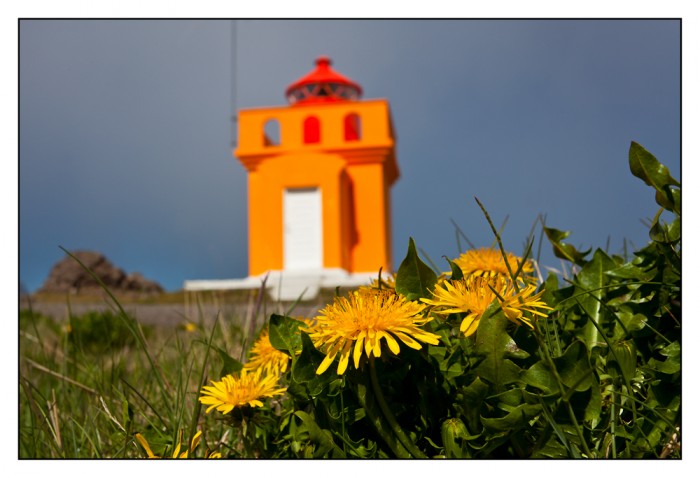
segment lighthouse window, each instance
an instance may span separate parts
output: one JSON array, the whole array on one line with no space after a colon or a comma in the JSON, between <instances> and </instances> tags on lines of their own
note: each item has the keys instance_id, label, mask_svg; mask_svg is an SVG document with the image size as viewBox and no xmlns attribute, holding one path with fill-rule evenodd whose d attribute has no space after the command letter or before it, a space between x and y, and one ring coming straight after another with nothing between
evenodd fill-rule
<instances>
[{"instance_id":1,"label":"lighthouse window","mask_svg":"<svg viewBox=\"0 0 700 478\"><path fill-rule=\"evenodd\" d=\"M354 100L358 98L358 93L356 92L358 91L353 88L344 86L339 88L338 95L339 96L346 99L350 100Z\"/></svg>"},{"instance_id":2,"label":"lighthouse window","mask_svg":"<svg viewBox=\"0 0 700 478\"><path fill-rule=\"evenodd\" d=\"M357 141L361 139L361 123L360 119L358 115L354 113L350 113L344 117L344 136L346 141Z\"/></svg>"},{"instance_id":3,"label":"lighthouse window","mask_svg":"<svg viewBox=\"0 0 700 478\"><path fill-rule=\"evenodd\" d=\"M307 144L317 143L320 142L320 122L318 118L314 116L308 116L304 121L303 135L304 143Z\"/></svg>"},{"instance_id":4,"label":"lighthouse window","mask_svg":"<svg viewBox=\"0 0 700 478\"><path fill-rule=\"evenodd\" d=\"M275 119L270 119L265 122L264 127L264 146L278 146L280 143L280 129L279 122Z\"/></svg>"},{"instance_id":5,"label":"lighthouse window","mask_svg":"<svg viewBox=\"0 0 700 478\"><path fill-rule=\"evenodd\" d=\"M304 91L306 97L311 97L316 95L318 89L318 85L316 84L313 84L306 86L303 91Z\"/></svg>"},{"instance_id":6,"label":"lighthouse window","mask_svg":"<svg viewBox=\"0 0 700 478\"><path fill-rule=\"evenodd\" d=\"M304 93L298 90L295 90L290 93L288 97L288 101L292 104L296 103L296 102L301 100L304 99Z\"/></svg>"}]
</instances>

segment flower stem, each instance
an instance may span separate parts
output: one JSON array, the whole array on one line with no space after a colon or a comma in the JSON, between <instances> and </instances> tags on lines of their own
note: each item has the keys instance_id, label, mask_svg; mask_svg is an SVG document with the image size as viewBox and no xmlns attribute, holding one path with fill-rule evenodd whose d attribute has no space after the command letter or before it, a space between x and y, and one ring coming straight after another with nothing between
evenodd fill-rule
<instances>
[{"instance_id":1,"label":"flower stem","mask_svg":"<svg viewBox=\"0 0 700 478\"><path fill-rule=\"evenodd\" d=\"M370 375L373 391L379 406L382 412L389 424L392 430L401 443L414 458L427 458L427 456L420 451L408 437L398 423L390 410L379 385L378 381L373 356L370 359Z\"/></svg>"},{"instance_id":2,"label":"flower stem","mask_svg":"<svg viewBox=\"0 0 700 478\"><path fill-rule=\"evenodd\" d=\"M374 400L368 389L365 378L364 377L356 383L356 394L359 402L365 410L367 416L377 432L394 454L396 458L411 458L412 456L396 438L392 431L388 429L386 424L380 413Z\"/></svg>"}]
</instances>

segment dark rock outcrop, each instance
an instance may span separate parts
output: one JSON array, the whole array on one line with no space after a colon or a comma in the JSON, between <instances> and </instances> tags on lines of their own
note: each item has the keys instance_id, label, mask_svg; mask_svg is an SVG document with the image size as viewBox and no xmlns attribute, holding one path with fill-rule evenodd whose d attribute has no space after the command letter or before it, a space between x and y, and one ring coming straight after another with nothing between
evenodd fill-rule
<instances>
[{"instance_id":1,"label":"dark rock outcrop","mask_svg":"<svg viewBox=\"0 0 700 478\"><path fill-rule=\"evenodd\" d=\"M121 269L116 267L102 254L91 251L75 251L71 253L88 268L114 293L123 293L143 295L153 295L163 293L163 289L158 283L145 279L139 272L128 274ZM92 276L72 257L67 256L53 266L45 282L38 292L43 293L100 293L102 289Z\"/></svg>"}]
</instances>

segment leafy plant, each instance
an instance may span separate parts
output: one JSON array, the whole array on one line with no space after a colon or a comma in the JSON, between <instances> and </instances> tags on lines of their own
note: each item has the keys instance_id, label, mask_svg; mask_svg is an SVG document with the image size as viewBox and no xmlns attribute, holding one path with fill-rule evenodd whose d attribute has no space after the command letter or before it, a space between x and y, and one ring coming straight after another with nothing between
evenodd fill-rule
<instances>
[{"instance_id":1,"label":"leafy plant","mask_svg":"<svg viewBox=\"0 0 700 478\"><path fill-rule=\"evenodd\" d=\"M512 264L483 205L479 202L496 236L503 264L471 280L457 259L448 261L450 272L439 276L419 258L413 238L395 277L396 289L389 292L418 304L432 304L423 310L425 333L439 336L439 342L407 347L388 337L382 354L369 354L374 346L355 342L365 334L360 327L355 335L337 328L348 338L324 345L318 327L289 317L273 316L270 322L271 345L288 354L292 366L279 380L287 386L287 399L255 413L259 421L268 417L266 450L258 449L255 456L353 458L395 457L400 458L446 457L451 458L607 458L680 457L680 185L656 159L639 145L632 142L629 158L631 171L655 189L655 198L661 208L651 224L650 244L637 252L631 261L597 250L579 251L563 241L570 233L551 228L543 228L556 256L571 262L578 272L569 280L550 274L535 296L528 256ZM321 366L330 354L353 354L355 364L340 368ZM386 284L377 281L378 292L356 291L358 304L386 296ZM320 314L329 313L330 306L349 314L354 298L338 298ZM660 221L664 210L675 217L669 225ZM476 321L476 331L459 325L466 320ZM400 329L388 327L385 333L397 339ZM475 297L492 302L481 310ZM367 350L367 357L359 356L361 346Z\"/></svg>"}]
</instances>

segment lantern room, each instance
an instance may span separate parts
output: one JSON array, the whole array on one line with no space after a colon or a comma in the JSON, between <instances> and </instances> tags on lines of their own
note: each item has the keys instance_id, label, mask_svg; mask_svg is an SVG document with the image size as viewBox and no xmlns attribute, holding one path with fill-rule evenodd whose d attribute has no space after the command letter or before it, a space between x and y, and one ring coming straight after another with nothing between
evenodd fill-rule
<instances>
[{"instance_id":1,"label":"lantern room","mask_svg":"<svg viewBox=\"0 0 700 478\"><path fill-rule=\"evenodd\" d=\"M331 61L328 57L322 56L316 60L316 69L290 85L286 91L286 98L291 105L304 105L347 100L354 101L359 100L362 93L361 87L357 84L330 68Z\"/></svg>"}]
</instances>

